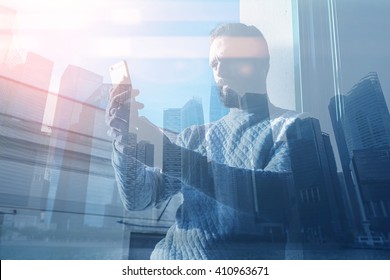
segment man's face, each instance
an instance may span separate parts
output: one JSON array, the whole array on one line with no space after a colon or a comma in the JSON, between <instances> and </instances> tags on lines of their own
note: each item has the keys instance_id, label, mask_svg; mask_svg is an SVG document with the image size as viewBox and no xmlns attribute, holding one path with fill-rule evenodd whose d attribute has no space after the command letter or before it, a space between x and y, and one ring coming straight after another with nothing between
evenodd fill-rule
<instances>
[{"instance_id":1,"label":"man's face","mask_svg":"<svg viewBox=\"0 0 390 280\"><path fill-rule=\"evenodd\" d=\"M247 92L254 93L265 93L266 89L265 82L268 70L268 48L265 40L261 38L245 37L230 37L222 36L214 39L210 48L209 63L212 69L215 80L223 95L232 90L241 96Z\"/></svg>"}]
</instances>

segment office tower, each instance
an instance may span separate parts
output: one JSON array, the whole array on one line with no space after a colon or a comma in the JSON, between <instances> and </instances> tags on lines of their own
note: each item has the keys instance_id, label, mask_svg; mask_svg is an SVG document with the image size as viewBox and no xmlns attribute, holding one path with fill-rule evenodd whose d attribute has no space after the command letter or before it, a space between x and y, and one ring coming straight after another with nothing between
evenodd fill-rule
<instances>
[{"instance_id":1,"label":"office tower","mask_svg":"<svg viewBox=\"0 0 390 280\"><path fill-rule=\"evenodd\" d=\"M221 103L219 93L220 95L220 91L214 81L211 87L210 98L210 115L209 113L210 122L213 122L218 120L224 116L228 113L228 108L226 107Z\"/></svg>"},{"instance_id":2,"label":"office tower","mask_svg":"<svg viewBox=\"0 0 390 280\"><path fill-rule=\"evenodd\" d=\"M113 226L113 223L117 223L118 221L118 217L123 217L125 209L124 208L120 198L118 188L117 188L115 180L114 180L111 185L112 185L111 192L109 195L111 197L111 201L104 206L105 207L104 214L105 212L103 225L105 228L109 228Z\"/></svg>"},{"instance_id":3,"label":"office tower","mask_svg":"<svg viewBox=\"0 0 390 280\"><path fill-rule=\"evenodd\" d=\"M37 54L32 52L28 52L24 64L16 66L14 69L15 74L14 79L22 82L32 87L40 89L47 92L50 86L52 72L54 63L50 60Z\"/></svg>"},{"instance_id":4,"label":"office tower","mask_svg":"<svg viewBox=\"0 0 390 280\"><path fill-rule=\"evenodd\" d=\"M53 62L30 51L25 62L14 67L8 73L8 77L1 77L0 89L0 120L1 126L0 135L1 139L0 144L2 153L0 178L1 190L6 204L41 209L45 207L48 190L48 177L46 171L46 166L48 151L49 136L41 132L41 129L52 71Z\"/></svg>"},{"instance_id":5,"label":"office tower","mask_svg":"<svg viewBox=\"0 0 390 280\"><path fill-rule=\"evenodd\" d=\"M144 164L149 166L152 167L154 166L154 146L150 143L144 140L142 140L137 143L137 157L136 155L137 160L138 160Z\"/></svg>"},{"instance_id":6,"label":"office tower","mask_svg":"<svg viewBox=\"0 0 390 280\"><path fill-rule=\"evenodd\" d=\"M0 132L0 205L8 205L12 207L31 207L35 209L41 209L45 207L48 188L48 179L45 173L45 169L48 151L49 136L41 133L40 128L30 123L12 119L3 119L3 121Z\"/></svg>"},{"instance_id":7,"label":"office tower","mask_svg":"<svg viewBox=\"0 0 390 280\"><path fill-rule=\"evenodd\" d=\"M339 110L338 114L339 120L342 123L345 140L350 158L352 157L354 150L367 148L380 147L390 145L390 117L378 77L376 73L370 73L358 82L346 95L338 97L332 99L332 102L339 104Z\"/></svg>"},{"instance_id":8,"label":"office tower","mask_svg":"<svg viewBox=\"0 0 390 280\"><path fill-rule=\"evenodd\" d=\"M182 166L181 152L169 143L170 141L175 142L175 138L176 134L180 132L184 129L192 125L199 125L204 123L203 109L202 105L201 100L196 98L192 98L181 108L172 108L164 110L164 129L168 138L164 138L163 147L163 171L173 177L180 178L182 170L181 166Z\"/></svg>"},{"instance_id":9,"label":"office tower","mask_svg":"<svg viewBox=\"0 0 390 280\"><path fill-rule=\"evenodd\" d=\"M319 121L313 117L301 120L297 120L296 125L287 131L287 142L291 151L290 156L294 182L294 187L298 202L298 211L300 226L295 228L301 230L305 241L319 243L326 239L331 239L340 238L343 233L340 227L340 209L336 198L339 187L334 156L331 152L330 142L327 135L321 132Z\"/></svg>"},{"instance_id":10,"label":"office tower","mask_svg":"<svg viewBox=\"0 0 390 280\"><path fill-rule=\"evenodd\" d=\"M16 207L27 207L33 209L45 209L49 187L49 178L46 168L48 153L49 136L41 131L43 118L53 67L53 62L37 54L30 52L26 55L16 46L14 34L15 33L17 13L13 10L0 5L0 139L0 149L2 153L0 161L0 180L1 204ZM18 220L19 225L24 226L32 225L38 218L40 212L34 212L29 218Z\"/></svg>"},{"instance_id":11,"label":"office tower","mask_svg":"<svg viewBox=\"0 0 390 280\"><path fill-rule=\"evenodd\" d=\"M98 196L99 183L107 182L113 177L107 168L109 164L109 151L110 143L107 138L100 138L102 148L98 149L92 145L99 138L94 136L103 132L95 133L95 121L97 117L104 125L104 110L86 102L92 95L100 94L103 78L94 73L76 66L69 65L65 71L61 80L53 126L52 148L51 157L52 163L59 168L51 170L51 189L54 201L48 208L57 211L53 213L52 222L56 224L58 228L81 228L87 218L84 213L88 211L94 213L96 210L99 215L104 211L104 205L95 208L100 203L93 203L98 199L91 199L91 195ZM99 221L103 225L103 217ZM102 130L104 126L99 124ZM90 186L94 186L93 191ZM68 213L78 213L73 215Z\"/></svg>"},{"instance_id":12,"label":"office tower","mask_svg":"<svg viewBox=\"0 0 390 280\"><path fill-rule=\"evenodd\" d=\"M361 189L358 185L359 181L353 182L352 171L355 177L363 176L363 173L369 172L357 167L359 163L351 164L354 157L355 151L368 149L388 147L390 144L390 115L383 94L378 77L377 73L370 73L363 78L346 94L333 97L330 102L329 106L329 110L337 143L346 184L356 226L358 230L362 230L362 222L365 223L366 215L364 208L362 204L365 199ZM359 156L355 161L359 162ZM355 166L354 170L351 166Z\"/></svg>"},{"instance_id":13,"label":"office tower","mask_svg":"<svg viewBox=\"0 0 390 280\"><path fill-rule=\"evenodd\" d=\"M51 78L53 66L53 62L41 56L31 52L29 52L24 63L18 65L12 68L9 77L5 78L2 78L1 87L2 93L0 97L0 111L5 114L42 124Z\"/></svg>"},{"instance_id":14,"label":"office tower","mask_svg":"<svg viewBox=\"0 0 390 280\"><path fill-rule=\"evenodd\" d=\"M171 133L180 133L184 129L193 125L200 125L204 124L204 119L202 102L200 98L196 98L194 97L185 103L182 108L172 108L164 109L163 116L163 127Z\"/></svg>"},{"instance_id":15,"label":"office tower","mask_svg":"<svg viewBox=\"0 0 390 280\"><path fill-rule=\"evenodd\" d=\"M171 131L175 133L180 133L181 131L181 109L179 108L171 108L167 109L164 109L163 114L163 129Z\"/></svg>"},{"instance_id":16,"label":"office tower","mask_svg":"<svg viewBox=\"0 0 390 280\"><path fill-rule=\"evenodd\" d=\"M390 150L390 146L387 146L379 148L371 148L359 150L354 150L352 162L355 179L361 193L361 197L364 211L364 217L363 221L369 221L370 225L370 229L374 232L381 233L386 237L390 232Z\"/></svg>"},{"instance_id":17,"label":"office tower","mask_svg":"<svg viewBox=\"0 0 390 280\"><path fill-rule=\"evenodd\" d=\"M199 125L204 123L203 109L202 104L200 99L192 98L181 108L172 108L164 110L164 130L168 138L163 138L163 162L162 169L164 173L172 177L181 179L182 175L182 159L181 150L177 149L175 145L171 145L170 141L175 142L176 134L180 132L184 129L192 125ZM167 210L172 212L173 207L171 202L171 209ZM181 184L178 179L175 184ZM164 210L160 216L166 211ZM178 204L178 201L174 202Z\"/></svg>"},{"instance_id":18,"label":"office tower","mask_svg":"<svg viewBox=\"0 0 390 280\"><path fill-rule=\"evenodd\" d=\"M332 221L335 232L338 237L344 236L352 231L352 226L350 223L350 219L348 215L348 204L346 190L344 186L340 181L339 175L337 171L337 167L336 160L330 138L329 134L322 132L322 139L324 146L326 157L326 159L323 163L323 167L329 177L330 183L331 188L328 189L329 195L331 199L331 207L335 207L336 212L332 213L338 218L333 217L333 221Z\"/></svg>"},{"instance_id":19,"label":"office tower","mask_svg":"<svg viewBox=\"0 0 390 280\"><path fill-rule=\"evenodd\" d=\"M86 99L85 103L88 104L92 105L103 110L105 110L107 107L109 100L109 98L110 92L112 88L112 84L109 84L105 83L103 84L102 84Z\"/></svg>"},{"instance_id":20,"label":"office tower","mask_svg":"<svg viewBox=\"0 0 390 280\"><path fill-rule=\"evenodd\" d=\"M82 107L82 102L86 101L103 83L103 77L90 71L77 66L69 65L63 74L61 79L59 91L59 97L57 101L56 110L53 126L63 129L68 130L70 126L81 122L86 122L89 120L80 120L80 114ZM84 129L90 129L90 126L85 126ZM73 102L76 100L81 102Z\"/></svg>"},{"instance_id":21,"label":"office tower","mask_svg":"<svg viewBox=\"0 0 390 280\"><path fill-rule=\"evenodd\" d=\"M204 124L204 119L202 103L200 99L194 97L194 98L191 99L182 107L181 112L181 130L185 130L184 129L193 125L199 125Z\"/></svg>"},{"instance_id":22,"label":"office tower","mask_svg":"<svg viewBox=\"0 0 390 280\"><path fill-rule=\"evenodd\" d=\"M12 67L15 64L11 62L16 58L12 54L12 44L14 31L16 23L16 15L17 15L16 11L7 7L0 5L0 75L6 75L8 69Z\"/></svg>"},{"instance_id":23,"label":"office tower","mask_svg":"<svg viewBox=\"0 0 390 280\"><path fill-rule=\"evenodd\" d=\"M97 109L92 105L78 101L72 97L77 97L77 100L87 99L97 91L101 87L103 78L96 74L76 66L69 65L63 74L61 79L59 92L57 100L53 123L53 132L51 140L51 148L50 158L52 166L58 166L59 168L51 170L51 190L53 201L62 197L58 195L58 189L61 184L65 190L67 182L60 183L60 176L65 180L68 175L63 171L64 167L72 168L73 163L68 162L74 160L74 165L83 163L75 156L71 156L72 152L84 157L83 170L89 170L89 163L91 151L91 144L93 140L94 125ZM84 174L84 180L88 180L88 174ZM52 209L54 205L49 205L48 208ZM104 113L102 113L102 121L104 120ZM65 194L62 199L67 199ZM86 83L83 83L85 77ZM86 183L84 188L86 192ZM85 197L85 194L79 198Z\"/></svg>"},{"instance_id":24,"label":"office tower","mask_svg":"<svg viewBox=\"0 0 390 280\"><path fill-rule=\"evenodd\" d=\"M88 99L91 95L96 90L101 86L103 81L103 77L97 74L90 71L74 65L68 65L64 72L62 76L60 85L59 94L75 100L84 101Z\"/></svg>"},{"instance_id":25,"label":"office tower","mask_svg":"<svg viewBox=\"0 0 390 280\"><path fill-rule=\"evenodd\" d=\"M181 108L170 108L164 110L163 115L163 126L165 132L168 137L163 139L163 172L168 175L173 177L180 178L181 176L181 153L179 149L175 149L171 144L171 140L174 144L176 137L176 135L181 132Z\"/></svg>"}]
</instances>

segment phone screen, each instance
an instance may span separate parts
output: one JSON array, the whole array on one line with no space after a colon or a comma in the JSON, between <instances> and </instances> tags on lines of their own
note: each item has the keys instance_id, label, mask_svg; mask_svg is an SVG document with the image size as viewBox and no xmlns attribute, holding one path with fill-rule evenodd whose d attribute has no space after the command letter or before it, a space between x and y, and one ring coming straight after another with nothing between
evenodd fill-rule
<instances>
[{"instance_id":1,"label":"phone screen","mask_svg":"<svg viewBox=\"0 0 390 280\"><path fill-rule=\"evenodd\" d=\"M126 61L120 61L109 68L110 72L111 80L114 87L115 87L119 85L119 91L118 89L116 95L120 95L121 96L118 100L118 102L125 104L125 102L130 99L129 98L131 91L132 86L131 85L131 81ZM125 105L129 107L129 112L128 110L129 115L127 116L128 120L130 116L130 102L129 102ZM128 92L128 94L124 94L122 93ZM129 127L130 125L130 119L129 121Z\"/></svg>"},{"instance_id":2,"label":"phone screen","mask_svg":"<svg viewBox=\"0 0 390 280\"><path fill-rule=\"evenodd\" d=\"M110 73L112 84L117 85L124 81L125 83L131 85L131 80L128 69L126 61L121 61L115 64L110 67Z\"/></svg>"}]
</instances>

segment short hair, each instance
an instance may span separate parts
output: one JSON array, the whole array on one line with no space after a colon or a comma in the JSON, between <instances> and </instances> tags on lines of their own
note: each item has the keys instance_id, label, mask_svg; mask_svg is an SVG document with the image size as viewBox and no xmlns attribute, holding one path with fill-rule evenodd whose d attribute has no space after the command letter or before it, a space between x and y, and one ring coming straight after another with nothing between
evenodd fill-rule
<instances>
[{"instance_id":1,"label":"short hair","mask_svg":"<svg viewBox=\"0 0 390 280\"><path fill-rule=\"evenodd\" d=\"M252 25L248 25L241 23L238 22L234 23L227 23L219 25L213 29L210 33L211 42L212 40L213 42L216 38L224 36L229 37L242 37L257 38L261 40L262 40L265 45L267 50L267 54L268 62L269 64L269 57L270 57L269 53L267 40L265 38L262 32L256 27Z\"/></svg>"},{"instance_id":2,"label":"short hair","mask_svg":"<svg viewBox=\"0 0 390 280\"><path fill-rule=\"evenodd\" d=\"M265 40L265 38L262 33L259 29L252 25L248 25L241 23L226 23L218 26L211 31L210 34L211 39L213 40L218 37L222 36L243 37L257 37L261 38Z\"/></svg>"}]
</instances>

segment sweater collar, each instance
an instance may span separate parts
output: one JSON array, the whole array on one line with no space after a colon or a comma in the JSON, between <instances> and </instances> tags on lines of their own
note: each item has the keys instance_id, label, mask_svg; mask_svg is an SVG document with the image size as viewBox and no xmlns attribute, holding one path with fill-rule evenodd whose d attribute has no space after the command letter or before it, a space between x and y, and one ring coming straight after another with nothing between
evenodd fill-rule
<instances>
[{"instance_id":1,"label":"sweater collar","mask_svg":"<svg viewBox=\"0 0 390 280\"><path fill-rule=\"evenodd\" d=\"M233 114L249 114L261 119L270 119L270 109L273 105L269 101L267 94L249 93L245 93L239 100L239 104L238 108L231 108L230 112Z\"/></svg>"}]
</instances>

